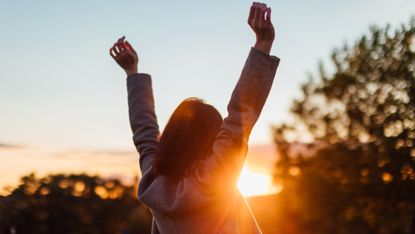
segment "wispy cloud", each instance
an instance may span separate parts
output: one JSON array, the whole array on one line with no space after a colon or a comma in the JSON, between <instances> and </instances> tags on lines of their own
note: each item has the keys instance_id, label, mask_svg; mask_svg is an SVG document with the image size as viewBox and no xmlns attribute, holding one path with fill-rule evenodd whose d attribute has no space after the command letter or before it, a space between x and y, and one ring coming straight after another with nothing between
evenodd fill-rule
<instances>
[{"instance_id":1,"label":"wispy cloud","mask_svg":"<svg viewBox=\"0 0 415 234\"><path fill-rule=\"evenodd\" d=\"M11 144L5 143L0 142L0 148L13 149L20 149L27 148L27 146L15 144Z\"/></svg>"},{"instance_id":2,"label":"wispy cloud","mask_svg":"<svg viewBox=\"0 0 415 234\"><path fill-rule=\"evenodd\" d=\"M90 150L86 149L72 150L62 150L44 149L36 146L12 144L0 143L0 169L2 175L0 178L0 194L3 187L8 186L16 187L19 183L19 178L32 172L42 176L59 173L72 174L86 173L92 175L99 175L105 177L110 177L119 178L126 182L130 183L134 181L136 177L140 175L138 163L138 154L133 150L119 150L115 149L101 150Z\"/></svg>"}]
</instances>

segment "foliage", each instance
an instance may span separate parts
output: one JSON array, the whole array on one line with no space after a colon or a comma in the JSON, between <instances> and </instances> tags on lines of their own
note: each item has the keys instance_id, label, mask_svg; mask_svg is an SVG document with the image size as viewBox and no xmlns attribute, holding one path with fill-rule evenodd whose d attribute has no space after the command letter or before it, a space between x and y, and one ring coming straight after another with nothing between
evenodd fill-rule
<instances>
[{"instance_id":1,"label":"foliage","mask_svg":"<svg viewBox=\"0 0 415 234\"><path fill-rule=\"evenodd\" d=\"M275 179L282 180L284 190L281 196L287 197L287 212L294 212L300 220L302 233L415 233L415 34L415 19L392 32L389 26L384 28L372 27L369 34L364 36L351 47L347 46L339 50L335 50L331 58L333 71L328 73L321 64L318 79L313 78L302 86L303 99L294 101L291 111L295 119L295 123L278 125L274 129L274 138L279 150L279 160L277 164ZM306 153L295 150L304 135L311 139Z\"/></svg>"},{"instance_id":2,"label":"foliage","mask_svg":"<svg viewBox=\"0 0 415 234\"><path fill-rule=\"evenodd\" d=\"M12 191L10 195L0 198L0 232L7 233L13 232L18 233L92 233L148 233L151 227L151 216L146 208L138 202L135 195L136 189L130 186L126 186L116 179L104 179L96 176L80 175L52 175L41 178L37 178L33 174L22 177L20 186Z\"/></svg>"}]
</instances>

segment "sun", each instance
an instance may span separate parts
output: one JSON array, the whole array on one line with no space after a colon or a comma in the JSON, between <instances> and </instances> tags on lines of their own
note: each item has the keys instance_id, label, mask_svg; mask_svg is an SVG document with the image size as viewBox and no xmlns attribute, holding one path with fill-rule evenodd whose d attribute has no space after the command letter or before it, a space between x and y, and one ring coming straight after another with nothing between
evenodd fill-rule
<instances>
[{"instance_id":1,"label":"sun","mask_svg":"<svg viewBox=\"0 0 415 234\"><path fill-rule=\"evenodd\" d=\"M265 172L254 171L245 165L243 168L238 181L237 186L240 192L245 196L251 196L264 195L273 194L277 193L281 191L281 186L272 183L272 177L269 173Z\"/></svg>"}]
</instances>

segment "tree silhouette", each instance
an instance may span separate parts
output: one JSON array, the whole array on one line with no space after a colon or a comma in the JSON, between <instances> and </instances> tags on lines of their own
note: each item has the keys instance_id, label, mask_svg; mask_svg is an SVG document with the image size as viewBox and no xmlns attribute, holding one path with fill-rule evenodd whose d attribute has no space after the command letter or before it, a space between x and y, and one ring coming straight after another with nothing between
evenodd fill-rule
<instances>
[{"instance_id":1,"label":"tree silhouette","mask_svg":"<svg viewBox=\"0 0 415 234\"><path fill-rule=\"evenodd\" d=\"M148 233L151 227L151 216L146 208L136 200L136 189L130 186L126 186L116 179L104 179L96 176L80 175L52 175L41 178L37 178L32 174L21 178L21 185L5 197L0 197L0 225L5 233L15 232L20 233L132 233Z\"/></svg>"},{"instance_id":2,"label":"tree silhouette","mask_svg":"<svg viewBox=\"0 0 415 234\"><path fill-rule=\"evenodd\" d=\"M311 76L309 81L302 86L303 98L294 101L291 111L296 120L292 123L277 125L274 129L274 140L277 145L280 157L276 167L275 179L281 181L284 185L282 196L287 197L289 211L298 214L302 223L303 233L415 233L415 18L408 23L393 31L389 25L384 28L374 27L351 47L347 46L333 52L331 57L332 65L330 73L321 64L318 77ZM308 147L307 151L299 151L297 142L307 140L312 143L301 145Z\"/></svg>"}]
</instances>

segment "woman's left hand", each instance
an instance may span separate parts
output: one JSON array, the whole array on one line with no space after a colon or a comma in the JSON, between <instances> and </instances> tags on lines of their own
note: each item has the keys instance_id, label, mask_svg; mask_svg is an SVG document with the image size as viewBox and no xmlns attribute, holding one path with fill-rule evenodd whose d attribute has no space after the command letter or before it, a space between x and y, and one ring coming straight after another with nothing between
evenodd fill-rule
<instances>
[{"instance_id":1,"label":"woman's left hand","mask_svg":"<svg viewBox=\"0 0 415 234\"><path fill-rule=\"evenodd\" d=\"M114 43L113 47L110 48L109 52L110 54L117 63L119 65L124 69L127 74L127 76L137 73L138 59L139 61L138 56L136 52L133 47L132 47L128 41L125 41L125 36L119 38L116 43Z\"/></svg>"}]
</instances>

